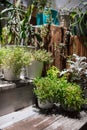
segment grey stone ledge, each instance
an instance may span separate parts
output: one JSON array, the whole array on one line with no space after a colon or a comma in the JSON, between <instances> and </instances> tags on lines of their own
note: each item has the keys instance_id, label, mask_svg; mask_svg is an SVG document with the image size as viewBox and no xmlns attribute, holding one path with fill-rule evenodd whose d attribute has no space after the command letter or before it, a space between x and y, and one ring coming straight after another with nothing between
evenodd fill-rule
<instances>
[{"instance_id":1,"label":"grey stone ledge","mask_svg":"<svg viewBox=\"0 0 87 130\"><path fill-rule=\"evenodd\" d=\"M14 83L5 83L1 84L0 82L0 91L4 91L10 89L16 88L16 84Z\"/></svg>"}]
</instances>

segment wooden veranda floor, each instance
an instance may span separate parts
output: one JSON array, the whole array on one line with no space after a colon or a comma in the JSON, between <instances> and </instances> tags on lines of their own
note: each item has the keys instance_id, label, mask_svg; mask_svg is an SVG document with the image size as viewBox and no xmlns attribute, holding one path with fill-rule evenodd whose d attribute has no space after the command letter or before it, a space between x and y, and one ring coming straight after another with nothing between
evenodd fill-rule
<instances>
[{"instance_id":1,"label":"wooden veranda floor","mask_svg":"<svg viewBox=\"0 0 87 130\"><path fill-rule=\"evenodd\" d=\"M87 112L85 111L81 111L80 114L72 113L67 113L64 111L60 109L62 108L56 108L56 110L53 108L52 110L46 111L42 111L37 108L36 109L33 105L32 108L30 105L29 111L30 113L28 118L24 119L23 120L16 123L8 127L3 129L4 130L87 130Z\"/></svg>"}]
</instances>

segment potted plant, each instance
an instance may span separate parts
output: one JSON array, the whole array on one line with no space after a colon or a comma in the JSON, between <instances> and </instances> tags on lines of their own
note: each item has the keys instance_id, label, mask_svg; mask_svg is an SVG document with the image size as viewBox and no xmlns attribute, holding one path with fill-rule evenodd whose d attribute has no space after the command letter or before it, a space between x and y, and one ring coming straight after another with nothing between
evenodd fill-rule
<instances>
[{"instance_id":1,"label":"potted plant","mask_svg":"<svg viewBox=\"0 0 87 130\"><path fill-rule=\"evenodd\" d=\"M67 61L69 65L69 68L64 70L65 71L62 71L60 75L66 75L68 79L68 81L75 83L78 83L76 84L80 85L81 88L84 92L84 97L86 100L87 96L87 61L86 63L87 59L87 58L83 56L79 56L75 54L73 54L73 56ZM87 105L85 105L85 108L87 108Z\"/></svg>"},{"instance_id":2,"label":"potted plant","mask_svg":"<svg viewBox=\"0 0 87 130\"><path fill-rule=\"evenodd\" d=\"M36 86L34 90L34 92L37 98L38 104L39 107L43 109L45 109L52 108L53 104L54 100L53 102L54 98L54 90L53 92L54 87L56 84L57 83L53 80L52 80L48 77L43 77L41 78L37 78L33 80L34 85Z\"/></svg>"},{"instance_id":3,"label":"potted plant","mask_svg":"<svg viewBox=\"0 0 87 130\"><path fill-rule=\"evenodd\" d=\"M68 81L66 76L62 76L61 78L59 70L54 66L52 66L52 67L48 69L46 77L38 78L36 78L33 82L35 86L36 86L34 90L35 94L37 97L38 100L39 98L39 103L40 107L46 108L45 107L45 103L50 102L51 102L56 105L59 106L60 104L63 108L64 109L71 112L74 111L75 111L79 112L81 109L84 103L87 103L86 101L87 100L83 98L83 92L81 88L78 84L74 83L72 83Z\"/></svg>"},{"instance_id":4,"label":"potted plant","mask_svg":"<svg viewBox=\"0 0 87 130\"><path fill-rule=\"evenodd\" d=\"M51 66L47 71L47 73L45 77L42 77L38 78L38 77L33 80L34 85L36 86L34 90L34 92L37 98L39 107L45 109L47 109L53 106L54 103L58 103L59 99L59 95L58 91L59 91L58 83L58 79L59 71L55 66Z\"/></svg>"},{"instance_id":5,"label":"potted plant","mask_svg":"<svg viewBox=\"0 0 87 130\"><path fill-rule=\"evenodd\" d=\"M67 62L69 66L69 67L63 71L61 72L61 76L62 75L66 74L68 76L68 80L71 82L73 82L77 83L82 86L82 89L84 89L84 84L87 83L87 61L86 63L87 58L83 56L79 56L75 54L73 54L70 59L69 58Z\"/></svg>"},{"instance_id":6,"label":"potted plant","mask_svg":"<svg viewBox=\"0 0 87 130\"><path fill-rule=\"evenodd\" d=\"M4 73L4 78L7 80L16 80L20 79L20 73L23 67L27 64L29 64L30 60L29 59L29 55L28 58L25 52L25 49L22 47L16 46L12 46L14 47L5 47L0 49L0 53L1 51L3 55L2 56L1 65L3 69Z\"/></svg>"},{"instance_id":7,"label":"potted plant","mask_svg":"<svg viewBox=\"0 0 87 130\"><path fill-rule=\"evenodd\" d=\"M80 86L74 83L75 84L69 83L68 82L67 88L66 86L64 90L63 88L63 98L62 96L63 99L61 103L64 109L68 111L75 111L79 112L81 109L83 105L86 101L83 97L83 92Z\"/></svg>"},{"instance_id":8,"label":"potted plant","mask_svg":"<svg viewBox=\"0 0 87 130\"><path fill-rule=\"evenodd\" d=\"M32 50L31 53L32 57L32 61L30 65L26 66L26 70L25 68L26 72L26 74L25 74L27 78L29 78L31 80L37 77L40 77L41 76L44 64L44 63L48 63L52 62L52 54L51 53L46 51L47 50L42 49L44 50L38 49L40 50Z\"/></svg>"}]
</instances>

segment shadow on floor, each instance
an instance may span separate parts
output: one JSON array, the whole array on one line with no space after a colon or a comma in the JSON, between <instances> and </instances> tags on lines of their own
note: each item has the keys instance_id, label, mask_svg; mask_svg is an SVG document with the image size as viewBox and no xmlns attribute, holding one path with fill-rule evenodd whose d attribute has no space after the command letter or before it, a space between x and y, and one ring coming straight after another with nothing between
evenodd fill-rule
<instances>
[{"instance_id":1,"label":"shadow on floor","mask_svg":"<svg viewBox=\"0 0 87 130\"><path fill-rule=\"evenodd\" d=\"M86 124L82 126L79 130L87 130L87 122Z\"/></svg>"},{"instance_id":2,"label":"shadow on floor","mask_svg":"<svg viewBox=\"0 0 87 130\"><path fill-rule=\"evenodd\" d=\"M72 112L64 110L61 106L57 107L55 104L53 107L54 108L48 109L44 110L46 109L40 109L39 107L39 113L47 115L55 114L56 115L60 114L64 116L68 116L67 117L78 119L76 118L80 119L80 113L76 111L70 111Z\"/></svg>"}]
</instances>

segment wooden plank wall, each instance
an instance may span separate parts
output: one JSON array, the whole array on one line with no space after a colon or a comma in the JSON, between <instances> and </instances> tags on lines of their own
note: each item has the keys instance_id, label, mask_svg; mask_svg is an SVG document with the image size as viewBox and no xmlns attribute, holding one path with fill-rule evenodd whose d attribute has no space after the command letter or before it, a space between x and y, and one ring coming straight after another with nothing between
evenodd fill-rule
<instances>
[{"instance_id":1,"label":"wooden plank wall","mask_svg":"<svg viewBox=\"0 0 87 130\"><path fill-rule=\"evenodd\" d=\"M67 34L67 29L61 26L50 25L48 28L49 30L49 35L48 33L44 40L45 45L44 48L53 53L53 60L54 58L53 65L54 65L61 70L65 68L66 68L66 64L67 56L69 56L75 53L76 54L80 56L86 56L87 58L87 48L84 44L83 38L82 37L74 36L70 36L70 41L69 38L67 42L66 32ZM63 49L59 48L59 46L61 43L64 44L65 47L61 48ZM36 30L39 29L38 27Z\"/></svg>"},{"instance_id":2,"label":"wooden plank wall","mask_svg":"<svg viewBox=\"0 0 87 130\"><path fill-rule=\"evenodd\" d=\"M51 26L50 32L51 36L50 36L51 38L49 43L48 50L51 50L52 54L53 52L54 60L54 65L56 66L61 70L65 68L66 68L66 64L67 56L69 56L75 53L76 54L80 56L84 56L87 57L87 48L84 42L83 37L76 36L72 36L71 34L70 39L67 43L66 41L67 41L66 37L67 29L59 26ZM60 54L61 50L58 50L60 49L56 47L61 43L65 44L65 50L63 50L63 55ZM87 41L87 37L86 40ZM87 42L85 43L87 44Z\"/></svg>"},{"instance_id":3,"label":"wooden plank wall","mask_svg":"<svg viewBox=\"0 0 87 130\"><path fill-rule=\"evenodd\" d=\"M70 45L69 50L70 48L70 54L68 55L72 55L74 53L80 56L84 56L87 57L87 47L86 47L84 42L83 37L75 36L71 36L70 41ZM87 39L86 38L86 40L87 40ZM86 43L87 45L87 42Z\"/></svg>"},{"instance_id":4,"label":"wooden plank wall","mask_svg":"<svg viewBox=\"0 0 87 130\"><path fill-rule=\"evenodd\" d=\"M54 61L53 64L54 65L60 69L60 70L64 68L65 68L65 57L64 59L63 55L59 54L61 53L59 49L59 45L60 43L64 43L65 31L66 29L60 26L56 26L52 25L50 27L50 35L49 33L50 37L50 40L48 46L48 51L51 51L53 54ZM66 53L66 51L62 52L65 53Z\"/></svg>"}]
</instances>

